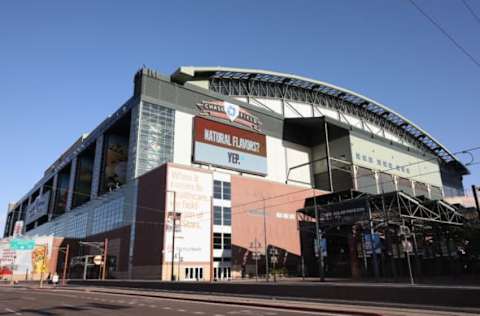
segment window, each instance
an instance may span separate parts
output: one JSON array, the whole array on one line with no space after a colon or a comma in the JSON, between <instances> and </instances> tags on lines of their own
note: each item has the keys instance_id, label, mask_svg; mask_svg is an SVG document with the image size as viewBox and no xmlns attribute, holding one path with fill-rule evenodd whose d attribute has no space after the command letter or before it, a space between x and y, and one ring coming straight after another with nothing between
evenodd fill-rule
<instances>
[{"instance_id":1,"label":"window","mask_svg":"<svg viewBox=\"0 0 480 316\"><path fill-rule=\"evenodd\" d=\"M377 163L380 167L382 165L382 161L381 160L377 160Z\"/></svg>"},{"instance_id":2,"label":"window","mask_svg":"<svg viewBox=\"0 0 480 316\"><path fill-rule=\"evenodd\" d=\"M231 208L229 207L224 207L223 210L223 225L231 226Z\"/></svg>"},{"instance_id":3,"label":"window","mask_svg":"<svg viewBox=\"0 0 480 316\"><path fill-rule=\"evenodd\" d=\"M212 261L217 262L221 262L221 259L223 258L219 257L214 257L214 260Z\"/></svg>"},{"instance_id":4,"label":"window","mask_svg":"<svg viewBox=\"0 0 480 316\"><path fill-rule=\"evenodd\" d=\"M214 197L215 199L219 199L230 200L231 198L231 184L228 182L224 182L216 180L214 180Z\"/></svg>"},{"instance_id":5,"label":"window","mask_svg":"<svg viewBox=\"0 0 480 316\"><path fill-rule=\"evenodd\" d=\"M221 233L214 233L213 241L213 245L214 249L222 249L222 238Z\"/></svg>"},{"instance_id":6,"label":"window","mask_svg":"<svg viewBox=\"0 0 480 316\"><path fill-rule=\"evenodd\" d=\"M217 180L214 180L214 198L218 199L222 199L222 182Z\"/></svg>"},{"instance_id":7,"label":"window","mask_svg":"<svg viewBox=\"0 0 480 316\"><path fill-rule=\"evenodd\" d=\"M356 158L359 160L361 160L361 155L358 153L356 153Z\"/></svg>"},{"instance_id":8,"label":"window","mask_svg":"<svg viewBox=\"0 0 480 316\"><path fill-rule=\"evenodd\" d=\"M392 163L388 163L388 167L391 169L393 169L393 167Z\"/></svg>"},{"instance_id":9,"label":"window","mask_svg":"<svg viewBox=\"0 0 480 316\"><path fill-rule=\"evenodd\" d=\"M373 163L373 158L372 157L368 157L368 159L369 163Z\"/></svg>"},{"instance_id":10,"label":"window","mask_svg":"<svg viewBox=\"0 0 480 316\"><path fill-rule=\"evenodd\" d=\"M362 156L362 160L366 162L367 161L367 157L368 156L364 155Z\"/></svg>"},{"instance_id":11,"label":"window","mask_svg":"<svg viewBox=\"0 0 480 316\"><path fill-rule=\"evenodd\" d=\"M214 225L222 225L222 208L219 206L214 206Z\"/></svg>"},{"instance_id":12,"label":"window","mask_svg":"<svg viewBox=\"0 0 480 316\"><path fill-rule=\"evenodd\" d=\"M387 167L388 166L386 161L383 161L383 165L386 169Z\"/></svg>"},{"instance_id":13,"label":"window","mask_svg":"<svg viewBox=\"0 0 480 316\"><path fill-rule=\"evenodd\" d=\"M223 234L223 248L226 249L231 249L231 234Z\"/></svg>"},{"instance_id":14,"label":"window","mask_svg":"<svg viewBox=\"0 0 480 316\"><path fill-rule=\"evenodd\" d=\"M231 198L231 184L228 182L223 182L223 199L228 200L232 199Z\"/></svg>"}]
</instances>

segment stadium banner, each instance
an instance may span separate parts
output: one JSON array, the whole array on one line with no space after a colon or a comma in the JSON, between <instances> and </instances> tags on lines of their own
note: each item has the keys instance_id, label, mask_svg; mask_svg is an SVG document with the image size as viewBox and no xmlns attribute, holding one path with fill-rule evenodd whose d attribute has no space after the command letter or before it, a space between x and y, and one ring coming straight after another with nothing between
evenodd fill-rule
<instances>
[{"instance_id":1,"label":"stadium banner","mask_svg":"<svg viewBox=\"0 0 480 316\"><path fill-rule=\"evenodd\" d=\"M36 220L42 216L47 214L48 213L48 209L50 196L50 191L48 191L48 192L38 196L30 205L28 205L26 212L26 218L25 223L28 224Z\"/></svg>"},{"instance_id":2,"label":"stadium banner","mask_svg":"<svg viewBox=\"0 0 480 316\"><path fill-rule=\"evenodd\" d=\"M170 263L172 256L173 224L175 218L175 229L174 262L209 262L211 254L211 217L213 182L213 176L209 173L168 166L167 175L166 210L165 218L166 226L165 232L164 263Z\"/></svg>"},{"instance_id":3,"label":"stadium banner","mask_svg":"<svg viewBox=\"0 0 480 316\"><path fill-rule=\"evenodd\" d=\"M228 169L260 175L267 175L267 159L266 136L262 134L200 117L194 117L194 161L198 163L212 165Z\"/></svg>"}]
</instances>

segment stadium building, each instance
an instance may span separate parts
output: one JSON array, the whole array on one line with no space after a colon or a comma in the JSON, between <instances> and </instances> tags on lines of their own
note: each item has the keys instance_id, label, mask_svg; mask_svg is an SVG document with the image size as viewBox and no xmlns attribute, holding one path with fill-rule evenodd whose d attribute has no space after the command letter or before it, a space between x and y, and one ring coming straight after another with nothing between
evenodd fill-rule
<instances>
[{"instance_id":1,"label":"stadium building","mask_svg":"<svg viewBox=\"0 0 480 316\"><path fill-rule=\"evenodd\" d=\"M135 74L133 96L91 132L82 136L55 161L28 193L9 207L4 235L52 236L65 238L65 242L108 240L109 276L119 278L138 278L196 280L228 279L272 272L293 275L318 275L320 266L330 275L373 275L393 276L405 274L404 263L412 235L397 231L423 230L412 247L420 266L436 266L435 257L451 257L455 241L444 234L444 227L460 227L463 220L461 214L444 200L449 197L464 195L462 179L469 171L452 153L424 130L388 107L354 92L323 82L293 75L260 70L213 67L181 67L168 78L144 67ZM72 252L70 272L81 271L82 258L92 250L77 245ZM317 230L323 232L322 242L317 242Z\"/></svg>"}]
</instances>

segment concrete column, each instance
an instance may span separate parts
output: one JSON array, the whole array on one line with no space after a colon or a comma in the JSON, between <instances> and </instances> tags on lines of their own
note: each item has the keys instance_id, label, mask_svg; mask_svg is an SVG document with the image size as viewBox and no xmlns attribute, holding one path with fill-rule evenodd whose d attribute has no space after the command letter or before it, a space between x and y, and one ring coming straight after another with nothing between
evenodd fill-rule
<instances>
[{"instance_id":1,"label":"concrete column","mask_svg":"<svg viewBox=\"0 0 480 316\"><path fill-rule=\"evenodd\" d=\"M71 163L69 180L69 184L67 197L66 210L67 211L71 210L72 206L73 198L75 187L76 170L77 164L77 157L76 157L72 159Z\"/></svg>"},{"instance_id":2,"label":"concrete column","mask_svg":"<svg viewBox=\"0 0 480 316\"><path fill-rule=\"evenodd\" d=\"M91 200L95 199L98 195L98 193L100 182L100 177L102 161L103 151L103 145L104 137L105 136L101 135L97 138L96 142L95 153L93 169L92 177L91 192Z\"/></svg>"},{"instance_id":3,"label":"concrete column","mask_svg":"<svg viewBox=\"0 0 480 316\"><path fill-rule=\"evenodd\" d=\"M53 180L51 192L49 207L49 221L51 220L53 216L53 212L55 203L56 195L58 180L58 173L56 173L53 178Z\"/></svg>"}]
</instances>

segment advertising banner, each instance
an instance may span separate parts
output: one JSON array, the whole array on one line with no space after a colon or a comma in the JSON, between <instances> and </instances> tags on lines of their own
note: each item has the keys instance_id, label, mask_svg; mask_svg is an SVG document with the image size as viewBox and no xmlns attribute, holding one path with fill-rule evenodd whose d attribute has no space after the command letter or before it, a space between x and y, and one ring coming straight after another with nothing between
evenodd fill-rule
<instances>
[{"instance_id":1,"label":"advertising banner","mask_svg":"<svg viewBox=\"0 0 480 316\"><path fill-rule=\"evenodd\" d=\"M267 175L267 159L266 136L262 134L218 122L200 117L194 118L194 161L200 163L213 165L229 169L256 174L263 175Z\"/></svg>"},{"instance_id":2,"label":"advertising banner","mask_svg":"<svg viewBox=\"0 0 480 316\"><path fill-rule=\"evenodd\" d=\"M28 224L36 220L42 216L47 214L48 213L48 209L50 196L50 191L38 196L30 205L28 205L26 212L26 221L25 219L26 224Z\"/></svg>"},{"instance_id":3,"label":"advertising banner","mask_svg":"<svg viewBox=\"0 0 480 316\"><path fill-rule=\"evenodd\" d=\"M172 257L173 221L175 218L175 240L174 247L175 257L174 261L177 263L180 257L182 262L209 262L211 250L211 205L213 186L213 179L211 174L207 173L173 167L169 167L167 175L167 194L166 221L164 262L169 263Z\"/></svg>"},{"instance_id":4,"label":"advertising banner","mask_svg":"<svg viewBox=\"0 0 480 316\"><path fill-rule=\"evenodd\" d=\"M51 256L53 244L53 236L40 236L33 239L26 239L21 241L21 239L4 239L0 240L0 274L11 274L25 276L33 277L41 272L45 272ZM22 246L28 244L28 247Z\"/></svg>"}]
</instances>

